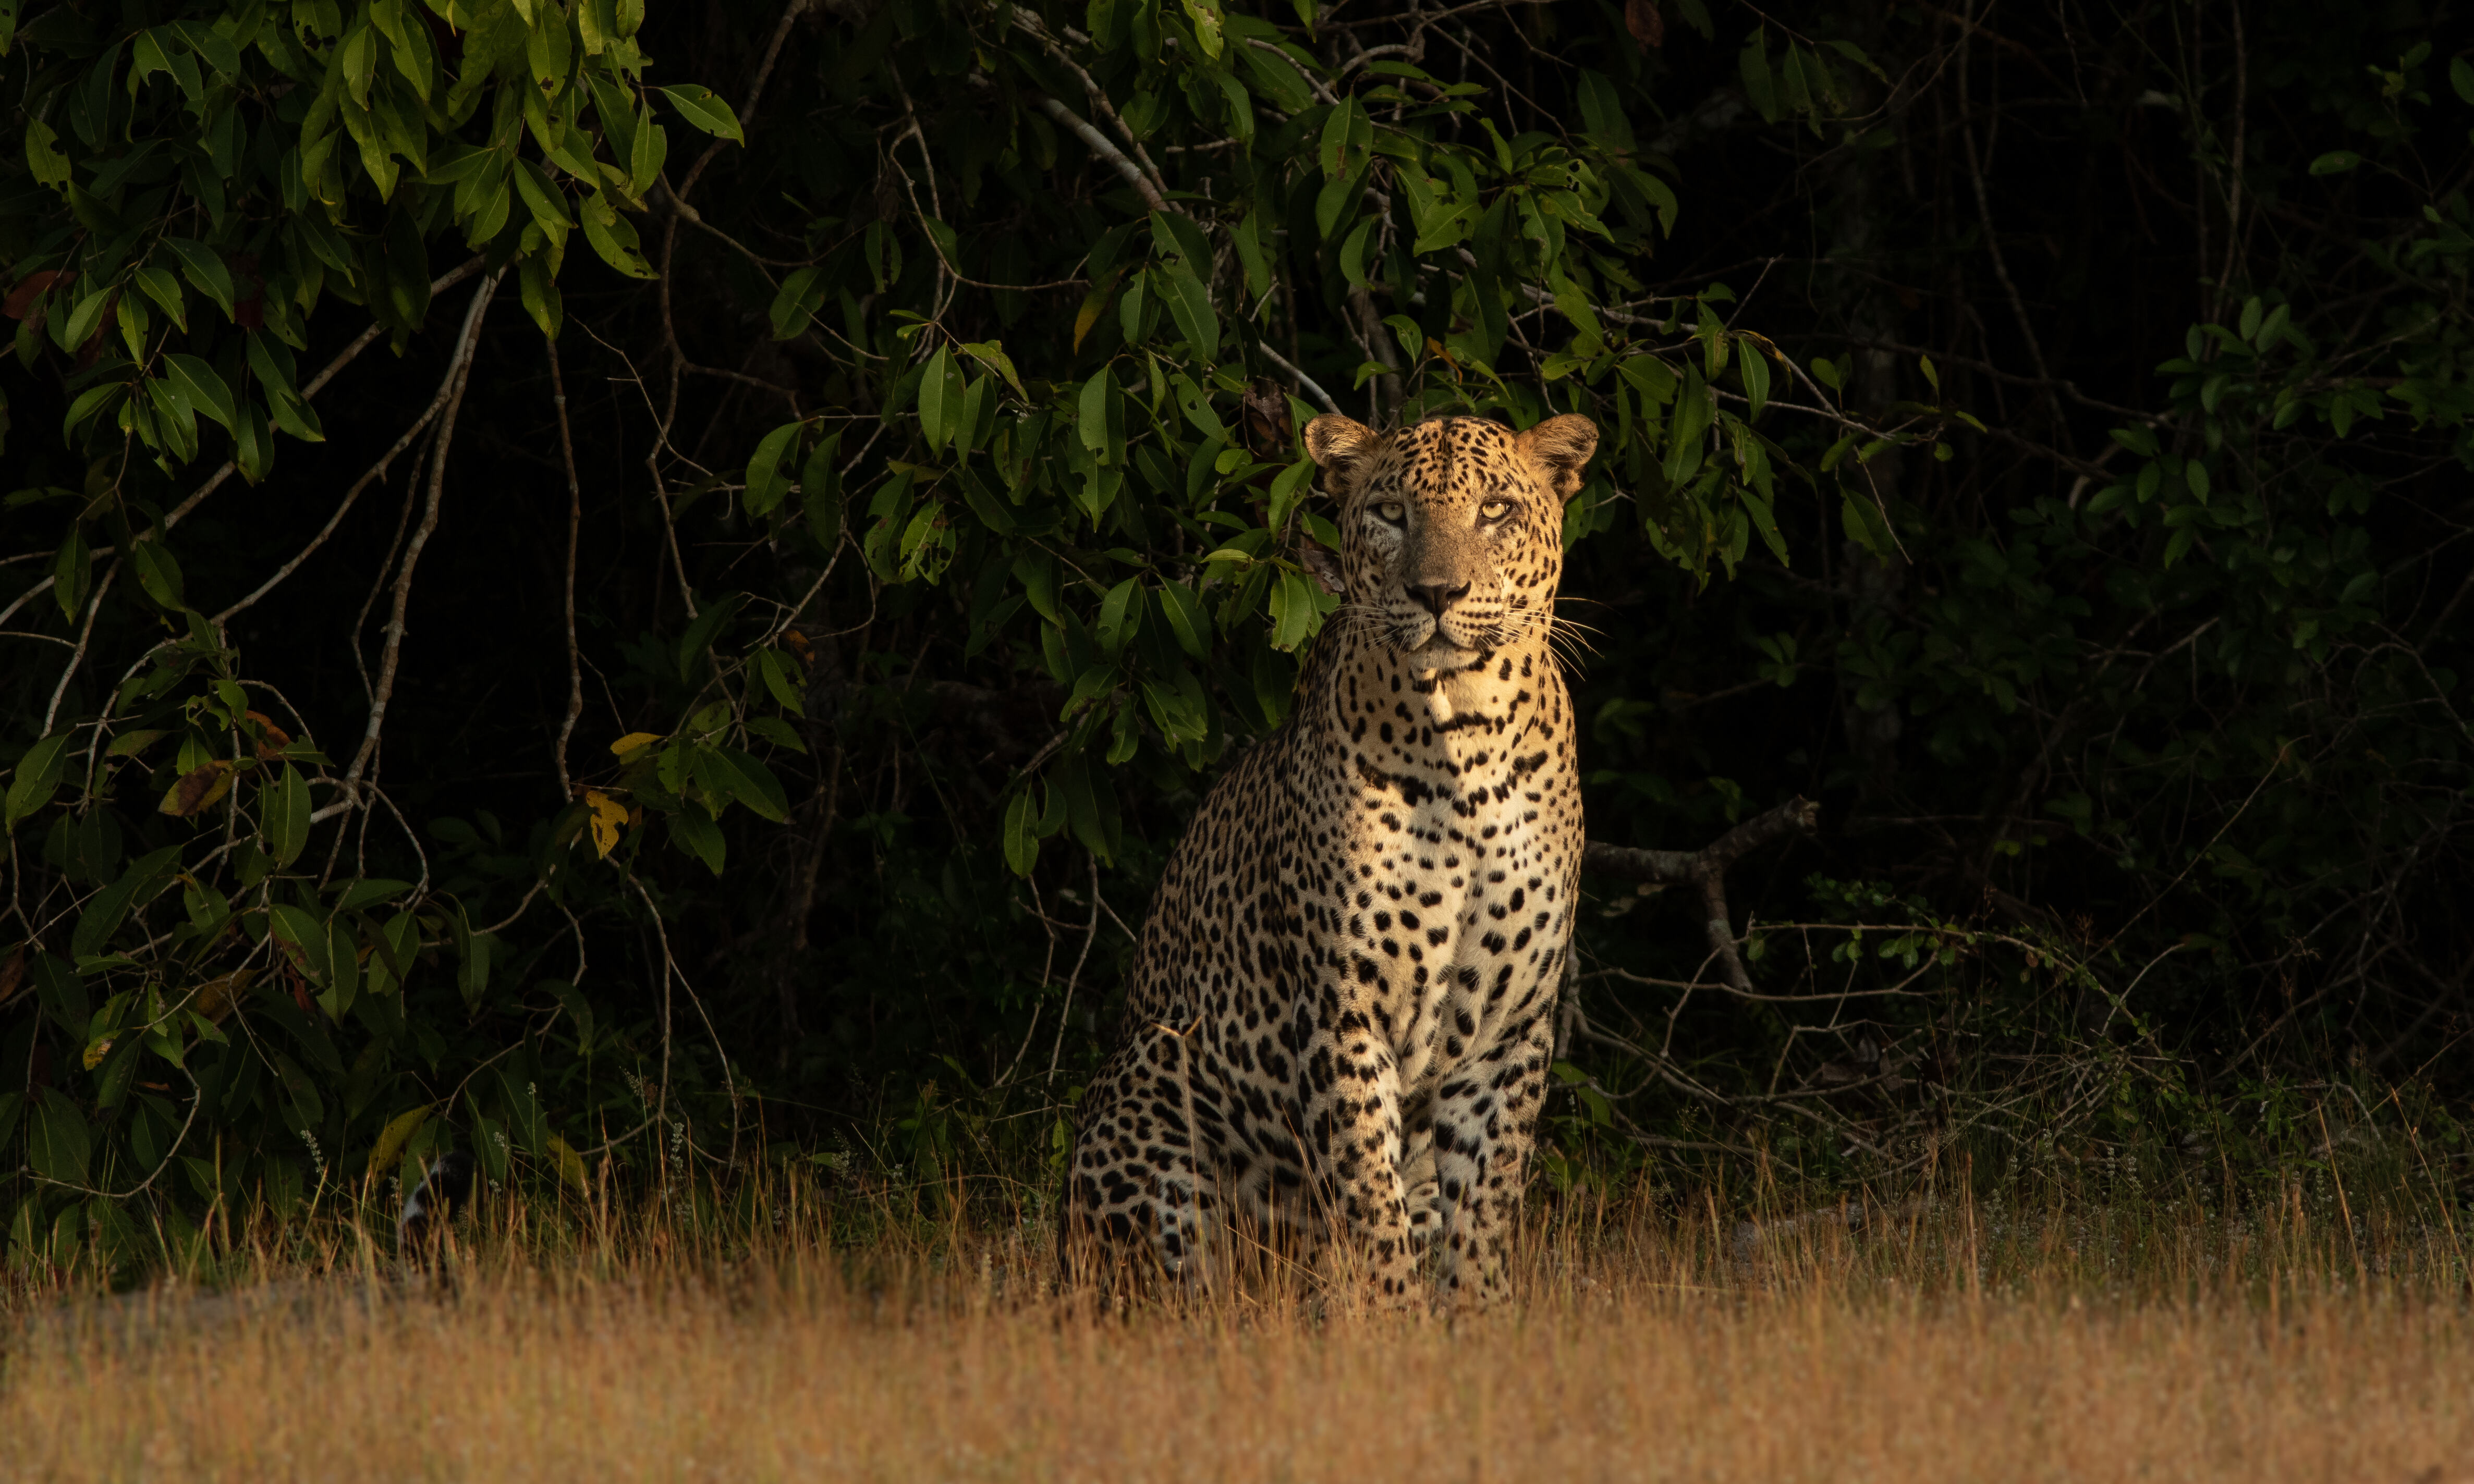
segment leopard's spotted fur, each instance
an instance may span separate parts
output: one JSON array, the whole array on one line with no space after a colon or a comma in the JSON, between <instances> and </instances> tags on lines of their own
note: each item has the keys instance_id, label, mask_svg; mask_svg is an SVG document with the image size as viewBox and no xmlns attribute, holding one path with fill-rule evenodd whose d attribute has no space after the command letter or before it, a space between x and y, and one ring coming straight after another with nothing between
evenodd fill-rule
<instances>
[{"instance_id":1,"label":"leopard's spotted fur","mask_svg":"<svg viewBox=\"0 0 2474 1484\"><path fill-rule=\"evenodd\" d=\"M1352 1241L1378 1303L1411 1303L1419 1245L1440 1245L1439 1279L1452 1300L1492 1299L1504 1285L1506 1240L1540 1108L1584 839L1570 701L1548 642L1562 562L1561 516L1598 438L1588 419L1560 416L1522 435L1475 418L1434 419L1385 436L1332 415L1310 423L1305 441L1339 506L1346 601L1313 647L1293 721L1240 758L1211 792L1168 864L1139 942L1120 1041L1086 1093L1067 1181L1064 1245L1068 1259L1148 1244L1170 1274L1195 1275L1235 1214Z\"/></svg>"}]
</instances>

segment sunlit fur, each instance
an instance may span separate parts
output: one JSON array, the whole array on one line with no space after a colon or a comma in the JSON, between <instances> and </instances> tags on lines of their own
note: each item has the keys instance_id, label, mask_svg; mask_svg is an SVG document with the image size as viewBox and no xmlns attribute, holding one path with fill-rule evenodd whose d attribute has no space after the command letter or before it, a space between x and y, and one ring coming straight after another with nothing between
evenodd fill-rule
<instances>
[{"instance_id":1,"label":"sunlit fur","mask_svg":"<svg viewBox=\"0 0 2474 1484\"><path fill-rule=\"evenodd\" d=\"M1381 619L1395 650L1435 658L1437 670L1464 667L1487 653L1520 646L1556 623L1552 601L1562 575L1562 512L1596 437L1583 419L1557 419L1525 436L1483 419L1433 419L1381 438L1350 425L1325 435L1335 467L1330 483L1342 499L1343 567L1350 610Z\"/></svg>"},{"instance_id":2,"label":"sunlit fur","mask_svg":"<svg viewBox=\"0 0 2474 1484\"><path fill-rule=\"evenodd\" d=\"M1330 1268L1352 1270L1366 1299L1384 1306L1418 1303L1425 1253L1445 1304L1489 1303L1504 1292L1506 1251L1541 1105L1584 842L1571 702L1551 646L1564 509L1597 441L1586 419L1556 418L1524 434L1472 418L1435 420L1385 435L1329 416L1308 425L1305 442L1339 510L1345 598L1314 643L1290 724L1240 756L1205 799L1167 863L1137 945L1118 1043L1084 1095L1059 1233L1068 1270L1089 1272L1144 1253L1186 1284L1208 1281L1234 1227L1342 1238Z\"/></svg>"}]
</instances>

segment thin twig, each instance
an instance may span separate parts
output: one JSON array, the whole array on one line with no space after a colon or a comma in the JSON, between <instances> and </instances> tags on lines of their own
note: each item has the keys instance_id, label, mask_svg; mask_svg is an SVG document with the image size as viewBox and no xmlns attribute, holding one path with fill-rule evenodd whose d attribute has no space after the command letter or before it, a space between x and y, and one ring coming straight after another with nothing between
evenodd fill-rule
<instances>
[{"instance_id":1,"label":"thin twig","mask_svg":"<svg viewBox=\"0 0 2474 1484\"><path fill-rule=\"evenodd\" d=\"M376 752L395 684L414 573L423 553L437 525L443 496L444 475L457 417L469 379L473 349L482 318L503 275L503 270L485 277L468 308L456 353L461 367L442 420L431 462L428 496L423 519L413 534L397 575L380 670L374 691L364 736L343 779L348 799L357 800L360 782Z\"/></svg>"},{"instance_id":2,"label":"thin twig","mask_svg":"<svg viewBox=\"0 0 2474 1484\"><path fill-rule=\"evenodd\" d=\"M380 326L374 323L337 353L302 390L303 400L313 397L382 333ZM226 483L236 470L235 463L228 461L161 519L161 529L167 531L176 526ZM486 259L478 254L432 281L429 292L434 297L477 273ZM56 578L43 578L0 610L0 625L4 625L26 602L54 586ZM108 546L90 554L97 559L111 552Z\"/></svg>"},{"instance_id":3,"label":"thin twig","mask_svg":"<svg viewBox=\"0 0 2474 1484\"><path fill-rule=\"evenodd\" d=\"M1338 413L1340 409L1329 394L1310 376L1273 348L1269 341L1259 343L1258 347L1272 364L1294 379L1302 391L1328 413Z\"/></svg>"},{"instance_id":4,"label":"thin twig","mask_svg":"<svg viewBox=\"0 0 2474 1484\"><path fill-rule=\"evenodd\" d=\"M1051 1063L1043 1082L1044 1087L1052 1084L1061 1058L1061 1047L1070 1020L1070 1008L1079 978L1095 942L1101 912L1098 862L1096 854L1089 854L1093 906L1082 947L1069 975L1065 997L1061 1006L1057 1033L1053 1044Z\"/></svg>"},{"instance_id":5,"label":"thin twig","mask_svg":"<svg viewBox=\"0 0 2474 1484\"><path fill-rule=\"evenodd\" d=\"M581 668L575 611L575 586L580 532L580 486L574 455L561 364L555 341L547 340L546 345L562 453L570 492L568 542L564 589L564 616L570 677L570 695L554 750L555 776L562 802L574 797L568 763L568 747L582 709Z\"/></svg>"},{"instance_id":6,"label":"thin twig","mask_svg":"<svg viewBox=\"0 0 2474 1484\"><path fill-rule=\"evenodd\" d=\"M393 464L440 415L459 387L474 345L468 333L456 346L437 390L424 411L365 473L351 486L329 519L301 550L254 590L217 613L209 620L220 632L233 616L255 606L290 576L327 541L369 484L385 480Z\"/></svg>"}]
</instances>

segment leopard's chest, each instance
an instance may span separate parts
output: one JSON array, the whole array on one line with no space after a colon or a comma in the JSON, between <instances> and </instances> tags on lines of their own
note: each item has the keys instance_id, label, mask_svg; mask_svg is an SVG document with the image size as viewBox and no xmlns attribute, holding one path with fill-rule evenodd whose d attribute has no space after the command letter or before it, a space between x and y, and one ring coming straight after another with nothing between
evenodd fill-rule
<instances>
[{"instance_id":1,"label":"leopard's chest","mask_svg":"<svg viewBox=\"0 0 2474 1484\"><path fill-rule=\"evenodd\" d=\"M1520 694L1518 704L1443 712L1443 722L1361 739L1352 755L1342 835L1346 852L1335 946L1344 963L1347 1009L1387 1044L1410 1099L1488 1052L1508 1024L1548 993L1569 930L1572 868L1583 840L1571 743L1558 684L1551 695Z\"/></svg>"}]
</instances>

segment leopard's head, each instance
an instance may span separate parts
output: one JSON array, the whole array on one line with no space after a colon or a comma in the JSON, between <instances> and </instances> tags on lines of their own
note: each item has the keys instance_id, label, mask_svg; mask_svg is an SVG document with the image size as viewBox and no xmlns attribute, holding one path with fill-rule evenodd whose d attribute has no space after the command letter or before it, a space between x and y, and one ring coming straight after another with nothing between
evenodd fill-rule
<instances>
[{"instance_id":1,"label":"leopard's head","mask_svg":"<svg viewBox=\"0 0 2474 1484\"><path fill-rule=\"evenodd\" d=\"M1555 416L1522 434L1475 417L1441 418L1382 435L1337 414L1316 418L1304 430L1307 451L1324 472L1326 489L1340 506L1341 565L1348 606L1422 672L1465 668L1495 650L1547 632L1561 573L1564 505L1577 491L1599 436L1593 422L1577 415Z\"/></svg>"}]
</instances>

